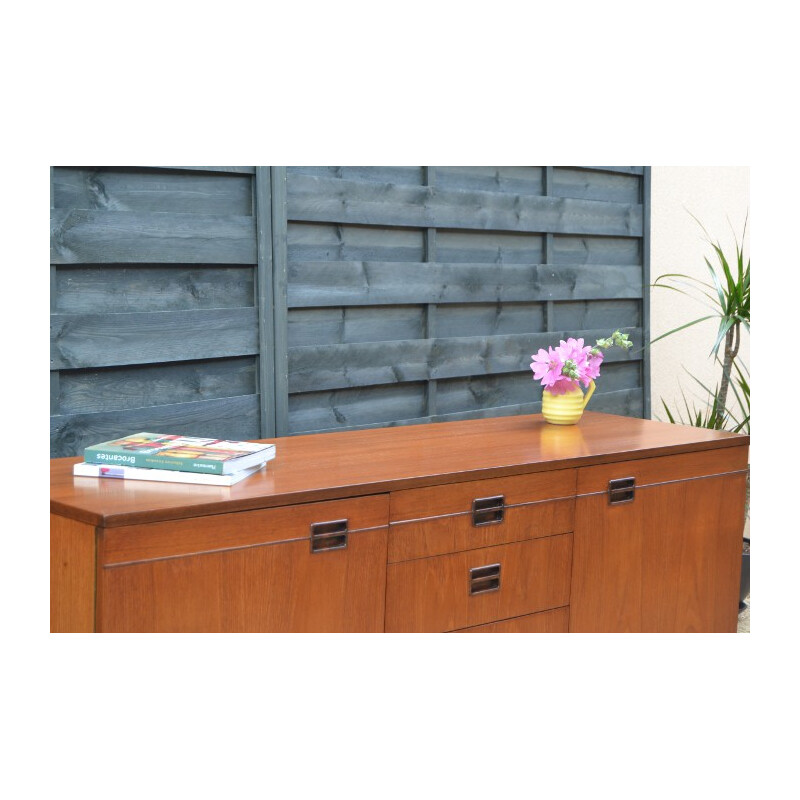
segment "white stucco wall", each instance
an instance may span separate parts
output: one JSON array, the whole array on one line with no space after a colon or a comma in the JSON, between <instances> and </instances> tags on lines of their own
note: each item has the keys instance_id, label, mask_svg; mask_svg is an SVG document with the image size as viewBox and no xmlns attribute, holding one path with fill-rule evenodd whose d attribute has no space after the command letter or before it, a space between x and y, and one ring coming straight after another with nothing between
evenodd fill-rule
<instances>
[{"instance_id":1,"label":"white stucco wall","mask_svg":"<svg viewBox=\"0 0 800 800\"><path fill-rule=\"evenodd\" d=\"M730 263L735 257L734 232L740 241L750 202L750 167L661 167L653 166L651 204L651 283L661 274L669 272L686 273L706 281L710 276L704 261L706 255L714 265L716 257L700 227L689 212L701 221L712 241L719 241ZM680 386L690 398L703 392L686 373L683 366L712 388L718 382L720 373L709 354L719 326L708 320L654 344L651 351L651 385L652 417L666 420L661 401L662 396L673 409L681 399ZM698 302L669 290L651 289L651 338L711 312ZM740 354L749 368L749 336L744 334ZM745 262L749 255L750 216L745 241ZM735 411L735 399L729 394L728 407Z\"/></svg>"}]
</instances>

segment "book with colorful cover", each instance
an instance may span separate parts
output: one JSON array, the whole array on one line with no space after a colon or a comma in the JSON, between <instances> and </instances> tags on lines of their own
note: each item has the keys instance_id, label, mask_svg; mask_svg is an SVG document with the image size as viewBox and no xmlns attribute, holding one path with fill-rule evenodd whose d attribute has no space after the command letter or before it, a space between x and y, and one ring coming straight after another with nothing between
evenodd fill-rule
<instances>
[{"instance_id":1,"label":"book with colorful cover","mask_svg":"<svg viewBox=\"0 0 800 800\"><path fill-rule=\"evenodd\" d=\"M73 466L73 475L77 477L114 478L119 479L185 483L220 486L232 486L245 478L258 472L265 466L265 462L225 475L219 475L161 469L154 469L113 465L78 463ZM273 453L268 460L274 457Z\"/></svg>"},{"instance_id":2,"label":"book with colorful cover","mask_svg":"<svg viewBox=\"0 0 800 800\"><path fill-rule=\"evenodd\" d=\"M275 445L250 442L181 436L142 432L114 440L86 447L84 451L85 463L178 471L218 475L225 475L262 463L275 455Z\"/></svg>"}]
</instances>

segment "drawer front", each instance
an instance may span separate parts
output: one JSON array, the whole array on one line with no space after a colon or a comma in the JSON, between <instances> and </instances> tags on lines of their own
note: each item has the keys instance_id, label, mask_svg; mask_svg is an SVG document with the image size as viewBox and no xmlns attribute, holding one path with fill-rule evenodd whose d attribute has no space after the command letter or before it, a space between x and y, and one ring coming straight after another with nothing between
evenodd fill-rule
<instances>
[{"instance_id":1,"label":"drawer front","mask_svg":"<svg viewBox=\"0 0 800 800\"><path fill-rule=\"evenodd\" d=\"M574 497L564 500L541 502L503 508L502 520L481 524L481 515L490 516L493 512L478 512L477 525L472 513L445 516L429 519L391 523L389 538L389 563L453 553L559 534L569 533L573 530L574 508Z\"/></svg>"},{"instance_id":2,"label":"drawer front","mask_svg":"<svg viewBox=\"0 0 800 800\"><path fill-rule=\"evenodd\" d=\"M578 495L605 492L609 491L609 482L633 478L635 487L654 485L662 483L745 470L748 463L748 447L729 447L720 449L620 462L583 468L578 469L577 490ZM615 496L625 499L621 489Z\"/></svg>"},{"instance_id":3,"label":"drawer front","mask_svg":"<svg viewBox=\"0 0 800 800\"><path fill-rule=\"evenodd\" d=\"M390 521L394 522L435 517L444 515L472 513L473 501L502 496L506 506L570 497L575 494L576 470L570 469L458 483L391 492Z\"/></svg>"},{"instance_id":4,"label":"drawer front","mask_svg":"<svg viewBox=\"0 0 800 800\"><path fill-rule=\"evenodd\" d=\"M321 546L338 544L332 525L325 528L325 524L346 521L347 531L356 532L386 526L388 519L388 494L365 497L225 514L105 529L101 543L100 564L107 566L206 553L300 540L304 540L309 548L313 525Z\"/></svg>"},{"instance_id":5,"label":"drawer front","mask_svg":"<svg viewBox=\"0 0 800 800\"><path fill-rule=\"evenodd\" d=\"M387 567L386 618L386 632L439 632L455 630L567 605L569 601L572 535L566 534L545 538L393 564Z\"/></svg>"},{"instance_id":6,"label":"drawer front","mask_svg":"<svg viewBox=\"0 0 800 800\"><path fill-rule=\"evenodd\" d=\"M476 626L455 631L457 633L567 633L569 626L569 609L565 607L528 615L507 620Z\"/></svg>"}]
</instances>

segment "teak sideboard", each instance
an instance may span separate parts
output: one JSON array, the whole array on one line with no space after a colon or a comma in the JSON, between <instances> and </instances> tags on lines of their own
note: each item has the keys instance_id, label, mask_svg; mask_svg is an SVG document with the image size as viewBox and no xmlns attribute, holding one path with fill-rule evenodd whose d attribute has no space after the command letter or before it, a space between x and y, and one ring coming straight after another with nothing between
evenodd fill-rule
<instances>
[{"instance_id":1,"label":"teak sideboard","mask_svg":"<svg viewBox=\"0 0 800 800\"><path fill-rule=\"evenodd\" d=\"M577 426L554 426L533 415L278 438L276 457L264 470L232 487L72 477L73 457L51 460L51 628L52 632L736 632L749 437L588 411Z\"/></svg>"}]
</instances>

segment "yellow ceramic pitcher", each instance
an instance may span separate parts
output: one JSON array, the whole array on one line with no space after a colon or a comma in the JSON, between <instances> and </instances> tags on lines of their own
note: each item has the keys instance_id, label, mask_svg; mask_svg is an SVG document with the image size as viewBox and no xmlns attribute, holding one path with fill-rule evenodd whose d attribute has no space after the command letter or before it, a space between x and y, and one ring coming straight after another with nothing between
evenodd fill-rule
<instances>
[{"instance_id":1,"label":"yellow ceramic pitcher","mask_svg":"<svg viewBox=\"0 0 800 800\"><path fill-rule=\"evenodd\" d=\"M578 387L560 395L555 395L545 389L543 393L542 404L542 413L545 420L551 424L564 425L570 425L575 424L579 421L588 402L595 390L595 384L592 379L588 389L584 395L583 391Z\"/></svg>"}]
</instances>

